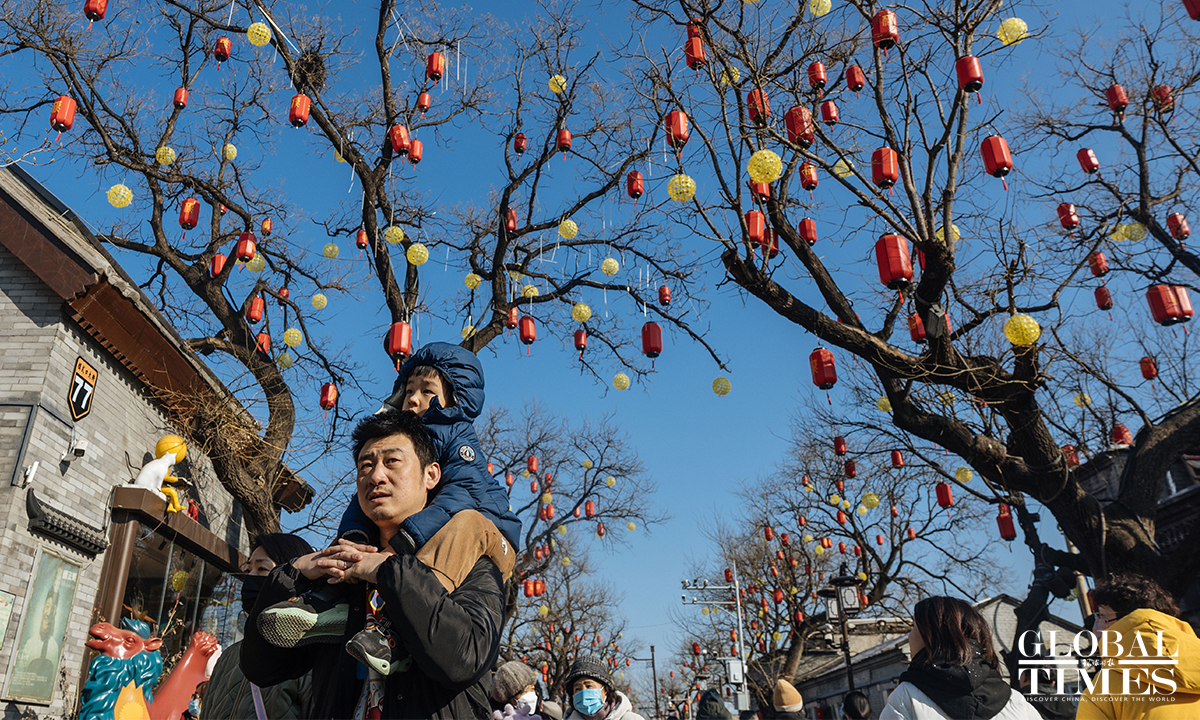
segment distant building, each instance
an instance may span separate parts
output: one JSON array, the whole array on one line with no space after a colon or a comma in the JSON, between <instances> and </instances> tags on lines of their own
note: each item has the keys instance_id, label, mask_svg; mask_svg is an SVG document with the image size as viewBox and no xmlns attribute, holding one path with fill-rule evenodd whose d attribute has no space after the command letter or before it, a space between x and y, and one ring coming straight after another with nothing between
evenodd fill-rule
<instances>
[{"instance_id":1,"label":"distant building","mask_svg":"<svg viewBox=\"0 0 1200 720\"><path fill-rule=\"evenodd\" d=\"M173 474L192 481L185 494L196 503L192 512L167 513L166 503L154 492L129 486L162 436L179 433L167 422L162 397L194 386L244 412L234 398L72 212L16 165L0 169L0 518L0 692L5 716L73 716L91 652L84 647L90 625L102 619L118 625L123 618L139 618L166 635L162 653L165 659L182 649L195 630L207 630L229 641L237 609L236 585L227 574L242 570L248 543L240 508L218 480L208 459L194 446ZM276 503L295 512L311 498L311 489L293 475L275 491Z\"/></svg>"}]
</instances>

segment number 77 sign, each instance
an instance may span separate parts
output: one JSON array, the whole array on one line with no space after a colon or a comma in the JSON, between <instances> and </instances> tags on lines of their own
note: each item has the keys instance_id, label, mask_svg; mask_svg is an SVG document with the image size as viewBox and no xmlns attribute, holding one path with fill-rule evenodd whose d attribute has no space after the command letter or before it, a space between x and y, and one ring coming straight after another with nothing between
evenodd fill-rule
<instances>
[{"instance_id":1,"label":"number 77 sign","mask_svg":"<svg viewBox=\"0 0 1200 720\"><path fill-rule=\"evenodd\" d=\"M97 371L80 356L77 360L69 389L69 403L73 420L78 421L89 414L98 376Z\"/></svg>"}]
</instances>

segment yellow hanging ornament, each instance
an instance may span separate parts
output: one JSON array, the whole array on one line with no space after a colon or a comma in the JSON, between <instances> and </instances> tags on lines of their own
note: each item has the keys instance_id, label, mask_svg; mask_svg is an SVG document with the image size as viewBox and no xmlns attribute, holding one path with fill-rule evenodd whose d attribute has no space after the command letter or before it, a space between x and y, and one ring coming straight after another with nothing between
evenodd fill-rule
<instances>
[{"instance_id":1,"label":"yellow hanging ornament","mask_svg":"<svg viewBox=\"0 0 1200 720\"><path fill-rule=\"evenodd\" d=\"M565 239L570 240L577 236L578 227L574 220L566 219L561 222L558 228L558 232L561 237Z\"/></svg>"},{"instance_id":2,"label":"yellow hanging ornament","mask_svg":"<svg viewBox=\"0 0 1200 720\"><path fill-rule=\"evenodd\" d=\"M257 273L262 271L266 265L266 261L262 252L257 252L254 258L253 258L244 265L251 271Z\"/></svg>"},{"instance_id":3,"label":"yellow hanging ornament","mask_svg":"<svg viewBox=\"0 0 1200 720\"><path fill-rule=\"evenodd\" d=\"M311 303L314 308L319 310L325 308L327 304L327 297L321 293L317 293L312 296Z\"/></svg>"},{"instance_id":4,"label":"yellow hanging ornament","mask_svg":"<svg viewBox=\"0 0 1200 720\"><path fill-rule=\"evenodd\" d=\"M277 358L277 363L281 369L287 369L292 366L294 361L290 353L284 351Z\"/></svg>"},{"instance_id":5,"label":"yellow hanging ornament","mask_svg":"<svg viewBox=\"0 0 1200 720\"><path fill-rule=\"evenodd\" d=\"M613 378L613 385L617 390L624 391L630 387L630 378L624 373L617 373Z\"/></svg>"},{"instance_id":6,"label":"yellow hanging ornament","mask_svg":"<svg viewBox=\"0 0 1200 720\"><path fill-rule=\"evenodd\" d=\"M427 262L429 256L429 252L425 245L418 243L414 243L406 250L406 258L409 263L414 266L420 266Z\"/></svg>"},{"instance_id":7,"label":"yellow hanging ornament","mask_svg":"<svg viewBox=\"0 0 1200 720\"><path fill-rule=\"evenodd\" d=\"M247 37L249 42L256 47L261 47L269 43L271 39L271 32L267 25L261 22L254 22L249 27L247 31Z\"/></svg>"},{"instance_id":8,"label":"yellow hanging ornament","mask_svg":"<svg viewBox=\"0 0 1200 720\"><path fill-rule=\"evenodd\" d=\"M878 410L882 412L892 412L892 406L889 399L885 396L881 396L881 397L877 399L876 405Z\"/></svg>"},{"instance_id":9,"label":"yellow hanging ornament","mask_svg":"<svg viewBox=\"0 0 1200 720\"><path fill-rule=\"evenodd\" d=\"M959 482L964 484L970 482L973 478L973 470L964 466L956 469L955 474L955 479Z\"/></svg>"},{"instance_id":10,"label":"yellow hanging ornament","mask_svg":"<svg viewBox=\"0 0 1200 720\"><path fill-rule=\"evenodd\" d=\"M845 178L851 176L853 173L853 164L845 160L839 159L834 165L832 169L833 174L841 178Z\"/></svg>"},{"instance_id":11,"label":"yellow hanging ornament","mask_svg":"<svg viewBox=\"0 0 1200 720\"><path fill-rule=\"evenodd\" d=\"M1004 327L1004 334L1012 345L1026 346L1031 345L1037 341L1041 333L1040 326L1034 318L1025 314L1015 314L1006 321Z\"/></svg>"},{"instance_id":12,"label":"yellow hanging ornament","mask_svg":"<svg viewBox=\"0 0 1200 720\"><path fill-rule=\"evenodd\" d=\"M119 209L127 207L131 203L133 196L132 192L128 187L123 184L116 184L111 187L107 193L108 202L114 207Z\"/></svg>"},{"instance_id":13,"label":"yellow hanging ornament","mask_svg":"<svg viewBox=\"0 0 1200 720\"><path fill-rule=\"evenodd\" d=\"M768 148L754 152L748 163L748 170L751 180L756 183L770 183L780 178L782 173L782 163L780 157Z\"/></svg>"},{"instance_id":14,"label":"yellow hanging ornament","mask_svg":"<svg viewBox=\"0 0 1200 720\"><path fill-rule=\"evenodd\" d=\"M294 328L290 328L285 331L283 337L285 344L290 347L296 347L302 342L303 338L302 332L298 329Z\"/></svg>"},{"instance_id":15,"label":"yellow hanging ornament","mask_svg":"<svg viewBox=\"0 0 1200 720\"><path fill-rule=\"evenodd\" d=\"M614 487L616 483L616 477L608 476L605 481L606 486L610 488Z\"/></svg>"},{"instance_id":16,"label":"yellow hanging ornament","mask_svg":"<svg viewBox=\"0 0 1200 720\"><path fill-rule=\"evenodd\" d=\"M609 257L602 262L601 269L605 275L610 276L615 275L619 270L620 266L618 261L614 258Z\"/></svg>"},{"instance_id":17,"label":"yellow hanging ornament","mask_svg":"<svg viewBox=\"0 0 1200 720\"><path fill-rule=\"evenodd\" d=\"M403 229L400 226L392 225L385 229L384 236L385 241L391 244L397 244L402 242L405 236Z\"/></svg>"},{"instance_id":18,"label":"yellow hanging ornament","mask_svg":"<svg viewBox=\"0 0 1200 720\"><path fill-rule=\"evenodd\" d=\"M327 243L323 249L323 256L329 259L335 259L340 255L340 250L337 244L333 243Z\"/></svg>"},{"instance_id":19,"label":"yellow hanging ornament","mask_svg":"<svg viewBox=\"0 0 1200 720\"><path fill-rule=\"evenodd\" d=\"M810 0L809 5L809 9L814 17L821 17L830 12L832 5L831 0Z\"/></svg>"},{"instance_id":20,"label":"yellow hanging ornament","mask_svg":"<svg viewBox=\"0 0 1200 720\"><path fill-rule=\"evenodd\" d=\"M540 293L537 287L530 285L525 285L522 290L521 295L523 298L530 299L537 297Z\"/></svg>"},{"instance_id":21,"label":"yellow hanging ornament","mask_svg":"<svg viewBox=\"0 0 1200 720\"><path fill-rule=\"evenodd\" d=\"M731 384L730 380L724 377L718 377L712 382L712 391L719 396L726 396L731 390Z\"/></svg>"},{"instance_id":22,"label":"yellow hanging ornament","mask_svg":"<svg viewBox=\"0 0 1200 720\"><path fill-rule=\"evenodd\" d=\"M571 314L573 319L577 322L582 323L586 323L592 315L592 310L586 303L577 303L573 306Z\"/></svg>"},{"instance_id":23,"label":"yellow hanging ornament","mask_svg":"<svg viewBox=\"0 0 1200 720\"><path fill-rule=\"evenodd\" d=\"M1004 45L1010 45L1018 43L1026 37L1028 33L1028 27L1025 21L1019 18L1014 17L1006 19L1002 22L996 35Z\"/></svg>"},{"instance_id":24,"label":"yellow hanging ornament","mask_svg":"<svg viewBox=\"0 0 1200 720\"><path fill-rule=\"evenodd\" d=\"M475 327L472 325L465 325L461 332L462 337L464 340L468 338L475 333Z\"/></svg>"},{"instance_id":25,"label":"yellow hanging ornament","mask_svg":"<svg viewBox=\"0 0 1200 720\"><path fill-rule=\"evenodd\" d=\"M469 273L464 277L464 282L467 288L473 290L477 289L480 286L482 279L478 274L473 273Z\"/></svg>"},{"instance_id":26,"label":"yellow hanging ornament","mask_svg":"<svg viewBox=\"0 0 1200 720\"><path fill-rule=\"evenodd\" d=\"M163 146L156 149L155 158L160 165L167 166L171 165L176 159L177 156L175 151L171 148L167 146Z\"/></svg>"},{"instance_id":27,"label":"yellow hanging ornament","mask_svg":"<svg viewBox=\"0 0 1200 720\"><path fill-rule=\"evenodd\" d=\"M668 194L671 199L677 202L684 203L689 202L694 198L696 186L695 181L689 176L685 174L676 174L668 181Z\"/></svg>"},{"instance_id":28,"label":"yellow hanging ornament","mask_svg":"<svg viewBox=\"0 0 1200 720\"><path fill-rule=\"evenodd\" d=\"M872 492L866 492L862 498L862 504L869 509L874 509L879 506L880 500L878 495Z\"/></svg>"},{"instance_id":29,"label":"yellow hanging ornament","mask_svg":"<svg viewBox=\"0 0 1200 720\"><path fill-rule=\"evenodd\" d=\"M593 469L593 462L589 459L584 459L581 464L584 469Z\"/></svg>"},{"instance_id":30,"label":"yellow hanging ornament","mask_svg":"<svg viewBox=\"0 0 1200 720\"><path fill-rule=\"evenodd\" d=\"M567 85L567 81L565 77L559 74L557 74L550 77L548 83L549 90L556 95L565 92Z\"/></svg>"}]
</instances>

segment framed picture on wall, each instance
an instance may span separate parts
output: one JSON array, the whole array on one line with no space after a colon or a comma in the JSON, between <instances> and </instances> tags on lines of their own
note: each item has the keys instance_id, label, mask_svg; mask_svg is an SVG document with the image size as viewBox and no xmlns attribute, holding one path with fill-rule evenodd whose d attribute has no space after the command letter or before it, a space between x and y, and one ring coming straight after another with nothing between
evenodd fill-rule
<instances>
[{"instance_id":1,"label":"framed picture on wall","mask_svg":"<svg viewBox=\"0 0 1200 720\"><path fill-rule=\"evenodd\" d=\"M10 660L3 694L4 698L38 704L50 704L56 688L68 621L70 617L82 564L43 546L38 547L18 627L16 644Z\"/></svg>"}]
</instances>

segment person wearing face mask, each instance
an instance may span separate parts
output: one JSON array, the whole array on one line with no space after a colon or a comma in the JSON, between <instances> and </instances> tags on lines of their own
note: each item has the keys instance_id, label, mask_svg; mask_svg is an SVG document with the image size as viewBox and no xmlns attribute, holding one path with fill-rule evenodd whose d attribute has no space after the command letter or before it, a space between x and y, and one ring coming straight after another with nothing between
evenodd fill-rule
<instances>
[{"instance_id":1,"label":"person wearing face mask","mask_svg":"<svg viewBox=\"0 0 1200 720\"><path fill-rule=\"evenodd\" d=\"M570 710L566 716L566 720L645 720L642 716L634 712L630 701L626 695L615 690L613 679L604 662L594 657L586 656L578 659L571 666L566 683L566 687L571 695Z\"/></svg>"},{"instance_id":2,"label":"person wearing face mask","mask_svg":"<svg viewBox=\"0 0 1200 720\"><path fill-rule=\"evenodd\" d=\"M543 699L537 683L537 672L521 662L509 661L500 666L493 675L491 691L491 702L493 710L502 710L506 705L510 705L515 709L524 709L525 715L542 714Z\"/></svg>"},{"instance_id":3,"label":"person wearing face mask","mask_svg":"<svg viewBox=\"0 0 1200 720\"><path fill-rule=\"evenodd\" d=\"M241 641L225 649L214 667L199 710L199 720L292 720L309 717L311 678L309 674L274 685L260 688L249 681L240 669ZM252 539L248 573L243 580L241 592L242 609L248 612L253 608L269 574L276 567L313 552L313 548L299 536L283 533L261 534Z\"/></svg>"}]
</instances>

